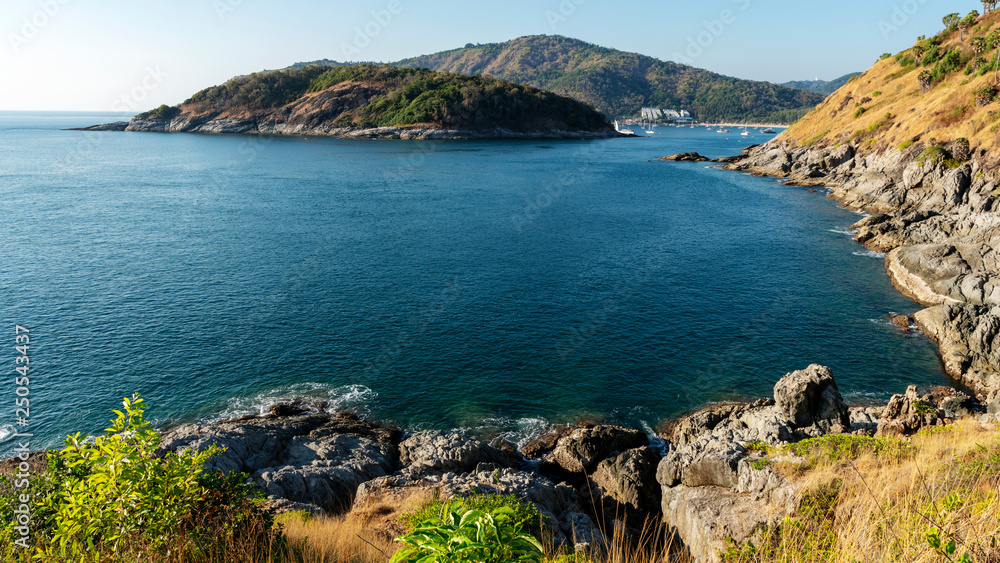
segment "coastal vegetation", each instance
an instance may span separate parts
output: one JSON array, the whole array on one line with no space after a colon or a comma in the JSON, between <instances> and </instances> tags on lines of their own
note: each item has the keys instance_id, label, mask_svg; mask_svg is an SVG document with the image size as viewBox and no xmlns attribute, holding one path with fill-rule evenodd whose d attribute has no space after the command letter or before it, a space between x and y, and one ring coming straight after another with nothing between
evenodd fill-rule
<instances>
[{"instance_id":1,"label":"coastal vegetation","mask_svg":"<svg viewBox=\"0 0 1000 563\"><path fill-rule=\"evenodd\" d=\"M256 122L267 120L315 126L359 128L422 126L474 130L501 128L520 131L556 129L598 131L611 129L605 117L587 105L540 89L494 78L416 69L363 64L346 66L318 66L263 72L237 77L223 84L205 89L195 94L178 107L162 107L136 116L140 120L160 120L179 119L185 122L227 118Z\"/></svg>"},{"instance_id":2,"label":"coastal vegetation","mask_svg":"<svg viewBox=\"0 0 1000 563\"><path fill-rule=\"evenodd\" d=\"M855 562L862 553L865 561L949 561L980 562L993 561L1000 545L1000 498L997 493L997 475L1000 471L1000 440L994 424L987 428L970 419L957 425L927 428L908 440L871 438L839 435L806 440L788 448L806 453L805 461L782 459L786 452L769 452L772 468L801 480L806 491L796 513L761 531L756 540L737 545L731 543L722 560L728 563L815 562Z\"/></svg>"},{"instance_id":3,"label":"coastal vegetation","mask_svg":"<svg viewBox=\"0 0 1000 563\"><path fill-rule=\"evenodd\" d=\"M944 28L937 35L921 38L911 47L890 57L881 59L870 69L849 82L786 131L783 138L802 145L821 144L832 145L872 128L886 113L896 116L889 127L881 127L873 144L859 145L862 150L880 152L887 148L919 144L921 152L929 146L947 147L959 139L964 139L974 147L989 150L997 147L997 122L1000 110L997 106L1000 60L1000 13L991 11L981 15L975 11L963 16L948 14L943 20Z\"/></svg>"},{"instance_id":4,"label":"coastal vegetation","mask_svg":"<svg viewBox=\"0 0 1000 563\"><path fill-rule=\"evenodd\" d=\"M93 561L335 563L446 561L569 563L639 563L688 560L664 524L648 520L639 533L625 531L619 522L600 522L606 543L559 547L553 543L545 519L532 504L512 496L475 494L465 498L445 498L417 489L406 495L379 495L339 516L317 516L300 511L275 516L243 474L218 475L202 470L203 462L221 451L215 447L177 454L157 452L160 436L145 419L143 399L136 396L125 400L105 433L91 440L76 434L67 437L65 449L47 454L47 466L32 479L30 546L19 545L16 518L21 502L9 474L0 476L0 540L4 561ZM829 434L776 448L760 441L745 444L757 471L766 468L802 485L803 492L795 514L762 529L752 541L730 544L722 556L727 563L795 561L849 562L862 552L877 560L989 562L1000 541L1000 503L995 479L1000 470L1000 431L967 418L958 424L925 428L909 439Z\"/></svg>"},{"instance_id":5,"label":"coastal vegetation","mask_svg":"<svg viewBox=\"0 0 1000 563\"><path fill-rule=\"evenodd\" d=\"M435 70L496 77L541 88L585 102L612 116L636 115L643 106L690 110L696 119L703 121L724 121L793 122L822 100L823 95L769 83L732 78L689 66L607 48L560 36L529 36L502 43L477 45L403 60L393 64L397 66L427 68Z\"/></svg>"}]
</instances>

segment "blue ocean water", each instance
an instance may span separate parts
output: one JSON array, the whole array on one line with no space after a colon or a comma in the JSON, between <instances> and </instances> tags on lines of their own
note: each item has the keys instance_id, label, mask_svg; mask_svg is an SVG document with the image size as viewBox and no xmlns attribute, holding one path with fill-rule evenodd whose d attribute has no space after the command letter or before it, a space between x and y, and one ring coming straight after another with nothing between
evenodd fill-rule
<instances>
[{"instance_id":1,"label":"blue ocean water","mask_svg":"<svg viewBox=\"0 0 1000 563\"><path fill-rule=\"evenodd\" d=\"M697 129L663 128L649 138L559 142L468 141L460 142L353 141L319 138L61 131L123 117L104 114L0 113L0 206L4 223L0 269L0 342L6 338L8 372L0 396L0 429L14 422L14 324L31 329L31 419L37 447L55 445L69 431L99 432L122 397L138 391L148 399L150 416L162 425L258 411L281 397L311 396L411 428L468 428L523 439L553 423L592 417L642 427L713 401L769 395L778 377L812 363L830 365L849 401L885 399L910 384L947 383L931 341L902 334L883 319L889 311L909 313L919 308L893 290L878 257L868 256L844 229L860 217L837 207L825 194L693 163L650 162L656 157L692 149L712 157L734 154L747 144L770 138L755 132L749 139Z\"/></svg>"}]
</instances>

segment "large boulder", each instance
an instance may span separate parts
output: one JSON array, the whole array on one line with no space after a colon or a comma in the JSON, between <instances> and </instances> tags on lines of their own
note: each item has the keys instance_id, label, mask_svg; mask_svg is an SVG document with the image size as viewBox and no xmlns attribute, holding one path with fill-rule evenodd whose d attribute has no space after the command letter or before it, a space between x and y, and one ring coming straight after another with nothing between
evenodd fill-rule
<instances>
[{"instance_id":1,"label":"large boulder","mask_svg":"<svg viewBox=\"0 0 1000 563\"><path fill-rule=\"evenodd\" d=\"M569 434L560 438L549 459L566 471L573 473L592 473L598 464L609 456L635 448L649 446L648 437L640 431L609 425L599 425L592 427L575 429Z\"/></svg>"},{"instance_id":2,"label":"large boulder","mask_svg":"<svg viewBox=\"0 0 1000 563\"><path fill-rule=\"evenodd\" d=\"M517 453L496 448L475 437L456 432L430 431L416 432L400 444L400 460L406 473L421 474L454 472L458 473L474 471L483 463L498 468L519 468L522 461Z\"/></svg>"},{"instance_id":3,"label":"large boulder","mask_svg":"<svg viewBox=\"0 0 1000 563\"><path fill-rule=\"evenodd\" d=\"M628 512L639 514L644 516L658 512L661 494L656 478L657 467L661 457L655 450L646 447L632 449L613 457L608 458L599 463L592 479L604 496L613 500Z\"/></svg>"},{"instance_id":4,"label":"large boulder","mask_svg":"<svg viewBox=\"0 0 1000 563\"><path fill-rule=\"evenodd\" d=\"M839 391L831 371L828 367L813 364L805 369L789 373L776 384L774 390L774 400L787 422L794 427L801 428L815 425L824 431L843 431L850 428L850 418L848 408Z\"/></svg>"}]
</instances>

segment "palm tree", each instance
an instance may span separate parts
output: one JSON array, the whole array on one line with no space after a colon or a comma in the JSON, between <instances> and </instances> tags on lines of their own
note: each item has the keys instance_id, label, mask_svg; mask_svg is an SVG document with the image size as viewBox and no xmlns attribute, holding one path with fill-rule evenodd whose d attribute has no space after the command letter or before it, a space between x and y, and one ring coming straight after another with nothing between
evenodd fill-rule
<instances>
[{"instance_id":1,"label":"palm tree","mask_svg":"<svg viewBox=\"0 0 1000 563\"><path fill-rule=\"evenodd\" d=\"M918 45L912 48L914 58L919 64L925 52L924 47Z\"/></svg>"},{"instance_id":2,"label":"palm tree","mask_svg":"<svg viewBox=\"0 0 1000 563\"><path fill-rule=\"evenodd\" d=\"M983 4L984 12L985 13L989 11L991 7L991 5L995 5L997 1L983 0L981 3Z\"/></svg>"}]
</instances>

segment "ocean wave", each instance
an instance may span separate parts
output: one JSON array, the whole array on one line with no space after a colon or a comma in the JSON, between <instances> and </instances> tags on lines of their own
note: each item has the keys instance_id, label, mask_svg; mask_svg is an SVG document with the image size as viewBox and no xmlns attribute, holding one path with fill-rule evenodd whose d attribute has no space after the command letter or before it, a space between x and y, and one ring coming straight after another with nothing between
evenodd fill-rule
<instances>
[{"instance_id":1,"label":"ocean wave","mask_svg":"<svg viewBox=\"0 0 1000 563\"><path fill-rule=\"evenodd\" d=\"M841 228L833 228L827 230L830 232L846 235L853 237L858 233L857 229Z\"/></svg>"},{"instance_id":2,"label":"ocean wave","mask_svg":"<svg viewBox=\"0 0 1000 563\"><path fill-rule=\"evenodd\" d=\"M864 250L866 251L861 251L853 252L854 255L872 258L883 259L886 257L885 253L881 253L869 250Z\"/></svg>"},{"instance_id":3,"label":"ocean wave","mask_svg":"<svg viewBox=\"0 0 1000 563\"><path fill-rule=\"evenodd\" d=\"M270 408L277 404L297 399L304 399L310 412L334 412L349 409L365 414L369 413L374 402L378 396L376 392L362 385L352 385L336 386L328 384L307 382L276 388L245 397L236 397L229 399L226 406L219 412L207 418L205 422L214 422L249 415L263 415L268 413Z\"/></svg>"},{"instance_id":4,"label":"ocean wave","mask_svg":"<svg viewBox=\"0 0 1000 563\"><path fill-rule=\"evenodd\" d=\"M473 426L459 429L477 435L484 435L491 434L516 445L518 450L532 440L553 431L554 425L545 419L531 417L514 419L503 417L490 417Z\"/></svg>"},{"instance_id":5,"label":"ocean wave","mask_svg":"<svg viewBox=\"0 0 1000 563\"><path fill-rule=\"evenodd\" d=\"M641 425L649 440L650 446L661 454L661 456L666 456L669 450L669 446L665 439L656 434L652 427L645 421L641 421Z\"/></svg>"},{"instance_id":6,"label":"ocean wave","mask_svg":"<svg viewBox=\"0 0 1000 563\"><path fill-rule=\"evenodd\" d=\"M0 425L0 443L6 442L12 439L17 433L16 428L12 425L6 424L8 425Z\"/></svg>"}]
</instances>

